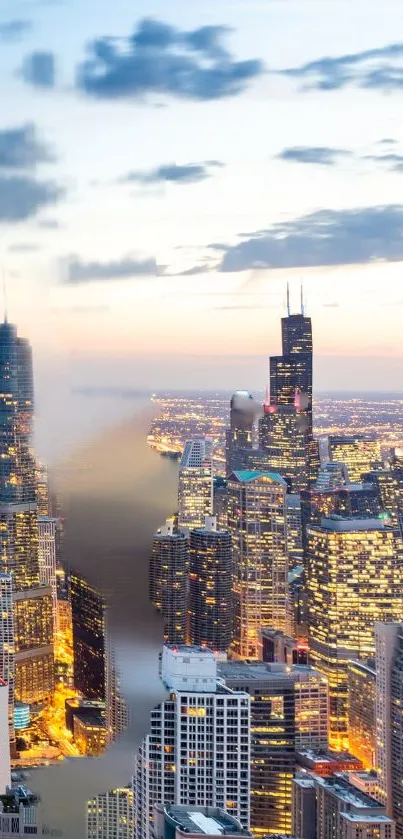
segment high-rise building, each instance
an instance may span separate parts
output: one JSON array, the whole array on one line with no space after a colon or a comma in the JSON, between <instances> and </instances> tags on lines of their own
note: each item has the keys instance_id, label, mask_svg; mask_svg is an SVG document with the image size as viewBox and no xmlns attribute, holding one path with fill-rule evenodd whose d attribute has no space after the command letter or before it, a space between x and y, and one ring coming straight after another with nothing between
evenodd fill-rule
<instances>
[{"instance_id":1,"label":"high-rise building","mask_svg":"<svg viewBox=\"0 0 403 839\"><path fill-rule=\"evenodd\" d=\"M211 451L211 443L205 438L197 438L186 442L179 468L178 517L178 525L180 529L204 526L205 517L212 514L213 500L213 481Z\"/></svg>"},{"instance_id":2,"label":"high-rise building","mask_svg":"<svg viewBox=\"0 0 403 839\"><path fill-rule=\"evenodd\" d=\"M290 493L298 493L307 488L316 478L319 465L319 455L317 443L307 432L306 413L293 405L266 406L263 418L259 421L259 437L261 449L265 452L267 463L267 468L278 472L286 479Z\"/></svg>"},{"instance_id":3,"label":"high-rise building","mask_svg":"<svg viewBox=\"0 0 403 839\"><path fill-rule=\"evenodd\" d=\"M286 483L278 474L267 472L239 471L232 474L228 481L228 528L232 536L234 577L234 626L233 651L236 658L259 659L260 631L264 625L287 631L287 601L288 563L286 525Z\"/></svg>"},{"instance_id":4,"label":"high-rise building","mask_svg":"<svg viewBox=\"0 0 403 839\"><path fill-rule=\"evenodd\" d=\"M379 798L386 807L388 814L396 820L396 838L403 838L403 790L402 786L403 770L403 622L376 623L376 767L378 779L378 790Z\"/></svg>"},{"instance_id":5,"label":"high-rise building","mask_svg":"<svg viewBox=\"0 0 403 839\"><path fill-rule=\"evenodd\" d=\"M403 839L403 623L398 630L391 672L391 773L392 795L392 816L396 822L396 839Z\"/></svg>"},{"instance_id":6,"label":"high-rise building","mask_svg":"<svg viewBox=\"0 0 403 839\"><path fill-rule=\"evenodd\" d=\"M256 417L255 406L252 395L246 391L238 391L231 397L230 410L230 426L226 433L226 475L229 476L235 468L239 468L237 460L237 455L239 451L247 451L253 449L253 432L254 422Z\"/></svg>"},{"instance_id":7,"label":"high-rise building","mask_svg":"<svg viewBox=\"0 0 403 839\"><path fill-rule=\"evenodd\" d=\"M57 633L57 588L56 565L56 532L57 520L49 517L38 516L38 527L39 543L38 550L40 583L50 587L52 592L53 614L54 633Z\"/></svg>"},{"instance_id":8,"label":"high-rise building","mask_svg":"<svg viewBox=\"0 0 403 839\"><path fill-rule=\"evenodd\" d=\"M165 525L158 530L154 536L150 561L149 584L149 599L164 618L164 642L184 644L186 640L188 587L189 555L189 539L185 533L175 530L174 519L168 519Z\"/></svg>"},{"instance_id":9,"label":"high-rise building","mask_svg":"<svg viewBox=\"0 0 403 839\"><path fill-rule=\"evenodd\" d=\"M399 618L402 612L402 544L399 535L381 519L358 519L333 516L323 520L319 526L309 526L307 530L308 550L308 609L310 660L329 680L330 711L330 743L335 747L347 744L347 668L349 660L371 657L375 652L375 621L387 621Z\"/></svg>"},{"instance_id":10,"label":"high-rise building","mask_svg":"<svg viewBox=\"0 0 403 839\"><path fill-rule=\"evenodd\" d=\"M305 316L303 298L301 292L301 313L291 315L288 288L287 290L287 316L282 319L282 356L270 357L270 398L266 399L263 418L259 421L259 443L267 458L266 468L282 475L286 480L290 491L296 493L308 488L316 479L320 464L318 442L313 438L312 425L312 367L313 351L311 319Z\"/></svg>"},{"instance_id":11,"label":"high-rise building","mask_svg":"<svg viewBox=\"0 0 403 839\"><path fill-rule=\"evenodd\" d=\"M219 530L226 530L228 522L227 508L228 504L228 496L227 483L225 479L215 475L213 483L213 514L217 520L217 526Z\"/></svg>"},{"instance_id":12,"label":"high-rise building","mask_svg":"<svg viewBox=\"0 0 403 839\"><path fill-rule=\"evenodd\" d=\"M14 622L13 604L12 595L12 577L8 574L0 573L0 677L8 684L8 701L9 705L8 712L10 743L14 743L14 689L15 667L15 645Z\"/></svg>"},{"instance_id":13,"label":"high-rise building","mask_svg":"<svg viewBox=\"0 0 403 839\"><path fill-rule=\"evenodd\" d=\"M9 714L8 683L0 678L0 795L4 795L7 791L7 787L11 787L11 772L10 749Z\"/></svg>"},{"instance_id":14,"label":"high-rise building","mask_svg":"<svg viewBox=\"0 0 403 839\"><path fill-rule=\"evenodd\" d=\"M395 839L395 824L385 813L385 808L369 795L361 791L348 780L342 773L324 778L314 775L309 776L304 773L299 773L293 782L293 828L296 836L308 839Z\"/></svg>"},{"instance_id":15,"label":"high-rise building","mask_svg":"<svg viewBox=\"0 0 403 839\"><path fill-rule=\"evenodd\" d=\"M38 797L31 792L24 786L21 785L8 791L6 795L0 795L0 836L4 839L13 839L35 835L39 836L49 834L49 828L43 824L41 810L41 805Z\"/></svg>"},{"instance_id":16,"label":"high-rise building","mask_svg":"<svg viewBox=\"0 0 403 839\"><path fill-rule=\"evenodd\" d=\"M48 472L46 466L37 463L35 472L37 496L37 509L38 515L47 517L50 516L50 506L49 487Z\"/></svg>"},{"instance_id":17,"label":"high-rise building","mask_svg":"<svg viewBox=\"0 0 403 839\"><path fill-rule=\"evenodd\" d=\"M34 588L13 592L13 601L15 650L15 667L14 690L15 700L32 705L49 701L52 697L54 691L53 606L51 587L38 586Z\"/></svg>"},{"instance_id":18,"label":"high-rise building","mask_svg":"<svg viewBox=\"0 0 403 839\"><path fill-rule=\"evenodd\" d=\"M106 623L106 647L105 670L105 680L106 732L106 742L109 747L116 739L128 729L130 722L130 712L128 704L123 692L122 682L120 670L117 663L115 650L112 639L111 633L108 628L108 620Z\"/></svg>"},{"instance_id":19,"label":"high-rise building","mask_svg":"<svg viewBox=\"0 0 403 839\"><path fill-rule=\"evenodd\" d=\"M85 698L103 700L105 696L105 602L100 592L81 575L72 570L70 578L73 632L74 670L74 686Z\"/></svg>"},{"instance_id":20,"label":"high-rise building","mask_svg":"<svg viewBox=\"0 0 403 839\"><path fill-rule=\"evenodd\" d=\"M133 791L131 787L125 787L98 794L87 802L87 814L86 839L132 839L134 827Z\"/></svg>"},{"instance_id":21,"label":"high-rise building","mask_svg":"<svg viewBox=\"0 0 403 839\"><path fill-rule=\"evenodd\" d=\"M205 806L222 808L239 819L243 827L248 828L250 819L250 740L250 699L246 691L232 691L218 679L216 659L212 652L203 648L178 646L163 649L161 677L170 692L170 697L151 712L151 728L139 751L133 781L136 826L135 831L136 839L148 839L152 834L153 807L160 802L188 805L192 807Z\"/></svg>"},{"instance_id":22,"label":"high-rise building","mask_svg":"<svg viewBox=\"0 0 403 839\"><path fill-rule=\"evenodd\" d=\"M232 643L233 629L233 571L231 534L227 531L217 530L217 520L213 517L206 517L204 528L198 528L190 531L189 572L189 600L188 610L189 632L189 643L199 646L205 646L215 651L228 651Z\"/></svg>"},{"instance_id":23,"label":"high-rise building","mask_svg":"<svg viewBox=\"0 0 403 839\"><path fill-rule=\"evenodd\" d=\"M293 493L287 493L286 498L286 516L287 538L287 548L289 560L289 568L290 570L297 566L301 565L303 561L302 522L301 503L301 498L299 494Z\"/></svg>"},{"instance_id":24,"label":"high-rise building","mask_svg":"<svg viewBox=\"0 0 403 839\"><path fill-rule=\"evenodd\" d=\"M377 470L382 468L382 460L380 442L375 436L363 434L348 435L330 435L328 441L329 457L331 461L342 462L347 468L349 482L354 483L359 483L362 479L362 475L373 470Z\"/></svg>"},{"instance_id":25,"label":"high-rise building","mask_svg":"<svg viewBox=\"0 0 403 839\"><path fill-rule=\"evenodd\" d=\"M339 489L348 483L348 476L347 469L344 463L340 463L333 461L329 461L320 466L317 479L313 488L314 490L321 491Z\"/></svg>"},{"instance_id":26,"label":"high-rise building","mask_svg":"<svg viewBox=\"0 0 403 839\"><path fill-rule=\"evenodd\" d=\"M16 328L6 321L0 327L0 549L2 560L2 572L12 574L15 648L15 665L14 696L22 701L41 702L50 697L53 690L53 626L51 616L49 624L49 603L50 589L40 584L38 547L37 502L34 460L31 453L33 422L33 375L31 350L27 342L17 336Z\"/></svg>"},{"instance_id":27,"label":"high-rise building","mask_svg":"<svg viewBox=\"0 0 403 839\"><path fill-rule=\"evenodd\" d=\"M393 526L401 528L403 516L403 486L397 475L390 469L385 469L381 470L375 470L364 474L363 480L374 485L378 494L383 509L389 516Z\"/></svg>"},{"instance_id":28,"label":"high-rise building","mask_svg":"<svg viewBox=\"0 0 403 839\"><path fill-rule=\"evenodd\" d=\"M291 791L296 762L296 751L303 748L323 749L327 748L328 705L327 682L318 672L307 666L290 667L285 664L272 664L240 662L219 663L218 671L228 687L237 691L246 691L251 698L251 828L255 836L262 837L269 834L291 832Z\"/></svg>"},{"instance_id":29,"label":"high-rise building","mask_svg":"<svg viewBox=\"0 0 403 839\"><path fill-rule=\"evenodd\" d=\"M348 693L348 735L349 751L360 759L365 769L369 770L374 768L375 764L376 733L375 714L375 702L376 684L375 661L371 659L366 661L349 661L347 673Z\"/></svg>"}]
</instances>

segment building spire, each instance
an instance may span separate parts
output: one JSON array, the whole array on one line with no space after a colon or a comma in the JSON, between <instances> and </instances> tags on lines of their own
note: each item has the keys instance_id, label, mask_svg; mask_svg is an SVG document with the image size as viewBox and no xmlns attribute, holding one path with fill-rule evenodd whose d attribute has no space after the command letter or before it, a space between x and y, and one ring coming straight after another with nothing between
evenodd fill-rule
<instances>
[{"instance_id":1,"label":"building spire","mask_svg":"<svg viewBox=\"0 0 403 839\"><path fill-rule=\"evenodd\" d=\"M290 296L289 283L287 280L287 315L290 316Z\"/></svg>"},{"instance_id":2,"label":"building spire","mask_svg":"<svg viewBox=\"0 0 403 839\"><path fill-rule=\"evenodd\" d=\"M301 291L301 313L303 317L305 314L304 297L303 284L301 281L300 293Z\"/></svg>"}]
</instances>

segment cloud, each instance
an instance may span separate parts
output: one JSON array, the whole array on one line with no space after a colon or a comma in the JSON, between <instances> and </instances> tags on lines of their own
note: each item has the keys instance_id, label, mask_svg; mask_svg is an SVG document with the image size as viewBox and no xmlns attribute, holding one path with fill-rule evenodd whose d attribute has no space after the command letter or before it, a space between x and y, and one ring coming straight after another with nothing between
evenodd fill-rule
<instances>
[{"instance_id":1,"label":"cloud","mask_svg":"<svg viewBox=\"0 0 403 839\"><path fill-rule=\"evenodd\" d=\"M388 153L381 155L366 155L363 159L371 161L383 165L391 171L403 173L403 155L395 153Z\"/></svg>"},{"instance_id":2,"label":"cloud","mask_svg":"<svg viewBox=\"0 0 403 839\"><path fill-rule=\"evenodd\" d=\"M34 52L26 56L21 71L21 76L25 82L36 87L45 88L54 88L56 80L56 66L55 57L53 52Z\"/></svg>"},{"instance_id":3,"label":"cloud","mask_svg":"<svg viewBox=\"0 0 403 839\"><path fill-rule=\"evenodd\" d=\"M280 160L306 164L314 164L328 166L332 166L339 162L341 158L351 155L351 152L345 149L326 147L316 147L303 146L299 147L291 147L283 149L277 156Z\"/></svg>"},{"instance_id":4,"label":"cloud","mask_svg":"<svg viewBox=\"0 0 403 839\"><path fill-rule=\"evenodd\" d=\"M211 176L211 170L224 165L218 161L205 161L201 163L175 164L163 164L154 169L146 171L136 171L128 173L123 180L124 182L135 183L146 185L153 185L167 182L184 184L189 183L197 183Z\"/></svg>"},{"instance_id":5,"label":"cloud","mask_svg":"<svg viewBox=\"0 0 403 839\"><path fill-rule=\"evenodd\" d=\"M36 129L33 124L27 124L22 126L13 128L0 130L0 168L5 169L31 169L35 168L37 164L53 160L48 148L38 139Z\"/></svg>"},{"instance_id":6,"label":"cloud","mask_svg":"<svg viewBox=\"0 0 403 839\"><path fill-rule=\"evenodd\" d=\"M1 23L0 24L0 41L7 42L15 42L21 39L32 29L32 21L24 19L14 19Z\"/></svg>"},{"instance_id":7,"label":"cloud","mask_svg":"<svg viewBox=\"0 0 403 839\"><path fill-rule=\"evenodd\" d=\"M155 259L151 258L145 259L135 259L127 257L120 260L103 263L97 262L83 262L77 256L72 256L67 261L67 272L64 281L68 284L72 285L102 280L106 281L114 279L131 279L137 277L144 277L157 276L160 272Z\"/></svg>"},{"instance_id":8,"label":"cloud","mask_svg":"<svg viewBox=\"0 0 403 839\"><path fill-rule=\"evenodd\" d=\"M45 182L26 176L19 176L9 177L0 175L0 222L13 222L25 220L35 216L43 208L55 204L64 196L65 190L53 181Z\"/></svg>"},{"instance_id":9,"label":"cloud","mask_svg":"<svg viewBox=\"0 0 403 839\"><path fill-rule=\"evenodd\" d=\"M12 253L32 253L41 250L41 246L37 244L33 243L26 243L22 242L18 243L9 246L8 251Z\"/></svg>"},{"instance_id":10,"label":"cloud","mask_svg":"<svg viewBox=\"0 0 403 839\"><path fill-rule=\"evenodd\" d=\"M125 38L118 39L109 37L98 38L89 44L89 58L78 66L76 83L79 90L92 97L103 99L145 99L151 94L170 96L184 99L203 100L215 100L241 93L249 83L263 72L263 64L257 60L236 61L223 45L223 39L229 30L223 26L207 26L191 31L184 31L154 19L142 19L132 34Z\"/></svg>"},{"instance_id":11,"label":"cloud","mask_svg":"<svg viewBox=\"0 0 403 839\"><path fill-rule=\"evenodd\" d=\"M55 219L42 219L37 222L37 226L44 229L59 229L61 226L59 221Z\"/></svg>"},{"instance_id":12,"label":"cloud","mask_svg":"<svg viewBox=\"0 0 403 839\"><path fill-rule=\"evenodd\" d=\"M403 57L403 43L396 43L381 47L335 57L324 57L304 64L297 67L280 70L280 74L303 81L303 89L314 89L326 91L342 89L349 86L355 86L368 89L378 89L384 92L401 89L403 85L403 67L398 63Z\"/></svg>"},{"instance_id":13,"label":"cloud","mask_svg":"<svg viewBox=\"0 0 403 839\"><path fill-rule=\"evenodd\" d=\"M323 266L366 263L378 260L393 261L403 260L403 205L388 205L341 210L322 210L285 222L275 224L265 230L250 235L248 239L226 249L219 270L226 272L242 271L258 267L268 269Z\"/></svg>"}]
</instances>

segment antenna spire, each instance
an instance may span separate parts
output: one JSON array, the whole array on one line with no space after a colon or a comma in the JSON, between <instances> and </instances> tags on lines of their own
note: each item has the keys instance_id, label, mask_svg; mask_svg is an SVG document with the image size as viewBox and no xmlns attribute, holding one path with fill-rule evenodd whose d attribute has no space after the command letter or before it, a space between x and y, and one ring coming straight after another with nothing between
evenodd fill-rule
<instances>
[{"instance_id":1,"label":"antenna spire","mask_svg":"<svg viewBox=\"0 0 403 839\"><path fill-rule=\"evenodd\" d=\"M287 315L290 316L290 294L289 287L289 283L287 280Z\"/></svg>"},{"instance_id":2,"label":"antenna spire","mask_svg":"<svg viewBox=\"0 0 403 839\"><path fill-rule=\"evenodd\" d=\"M305 310L304 301L304 297L303 284L301 281L301 313L303 317L305 313L304 308Z\"/></svg>"}]
</instances>

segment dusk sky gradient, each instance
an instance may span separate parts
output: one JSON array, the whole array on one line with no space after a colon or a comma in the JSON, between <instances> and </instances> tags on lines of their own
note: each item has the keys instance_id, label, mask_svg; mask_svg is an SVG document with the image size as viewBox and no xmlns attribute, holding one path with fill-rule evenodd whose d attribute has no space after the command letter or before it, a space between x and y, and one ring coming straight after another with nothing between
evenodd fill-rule
<instances>
[{"instance_id":1,"label":"dusk sky gradient","mask_svg":"<svg viewBox=\"0 0 403 839\"><path fill-rule=\"evenodd\" d=\"M403 6L398 0L226 0L176 0L98 1L94 5L77 0L18 0L12 5L0 1L0 257L6 278L8 315L32 342L36 360L39 410L50 410L49 382L61 404L71 385L98 384L159 388L264 387L267 355L278 350L287 279L296 305L302 277L314 330L317 389L401 389L400 374L403 357Z\"/></svg>"}]
</instances>

